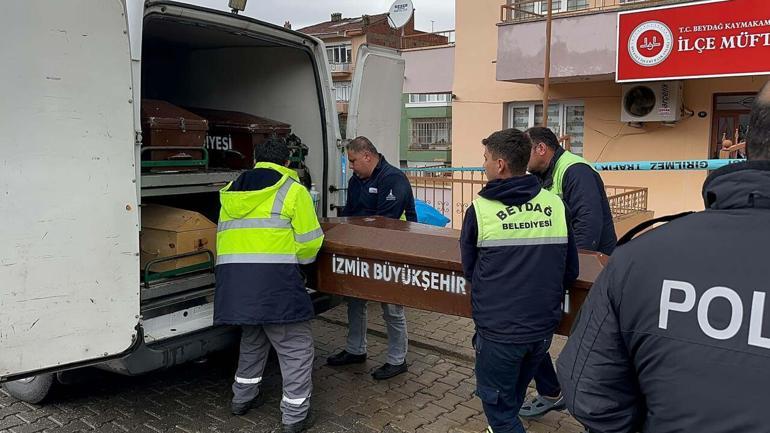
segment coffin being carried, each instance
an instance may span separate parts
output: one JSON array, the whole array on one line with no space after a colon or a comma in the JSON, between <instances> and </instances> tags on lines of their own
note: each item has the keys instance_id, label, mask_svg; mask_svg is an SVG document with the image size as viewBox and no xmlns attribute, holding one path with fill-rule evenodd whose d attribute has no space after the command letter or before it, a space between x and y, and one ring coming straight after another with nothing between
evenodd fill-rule
<instances>
[{"instance_id":1,"label":"coffin being carried","mask_svg":"<svg viewBox=\"0 0 770 433\"><path fill-rule=\"evenodd\" d=\"M459 247L459 231L378 217L358 217L326 219L321 222L326 236L324 244L317 261L315 288L322 292L402 305L419 309L471 318L470 284L463 277ZM603 268L608 258L600 254L580 251L580 276L573 286L569 288L568 308L558 329L557 334L568 335L576 315L596 277Z\"/></svg>"}]
</instances>

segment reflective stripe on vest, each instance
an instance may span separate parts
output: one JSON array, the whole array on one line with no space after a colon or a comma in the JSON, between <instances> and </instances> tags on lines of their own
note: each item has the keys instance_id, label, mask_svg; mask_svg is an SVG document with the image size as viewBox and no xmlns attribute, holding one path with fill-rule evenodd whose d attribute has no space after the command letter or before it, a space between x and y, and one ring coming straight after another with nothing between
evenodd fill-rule
<instances>
[{"instance_id":1,"label":"reflective stripe on vest","mask_svg":"<svg viewBox=\"0 0 770 433\"><path fill-rule=\"evenodd\" d=\"M280 217L284 204L286 198L291 187L294 182L292 179L288 179L279 189L274 200L274 203L272 208L271 213L274 217Z\"/></svg>"},{"instance_id":2,"label":"reflective stripe on vest","mask_svg":"<svg viewBox=\"0 0 770 433\"><path fill-rule=\"evenodd\" d=\"M291 221L279 218L271 218L267 219L263 218L252 218L250 219L240 219L220 222L218 225L218 232L234 229L255 228L291 228Z\"/></svg>"},{"instance_id":3,"label":"reflective stripe on vest","mask_svg":"<svg viewBox=\"0 0 770 433\"><path fill-rule=\"evenodd\" d=\"M561 199L553 193L542 189L539 194L530 201L519 206L507 206L501 202L480 197L473 202L477 220L478 232L477 246L481 248L498 247L566 244L568 240L568 230L564 205Z\"/></svg>"},{"instance_id":4,"label":"reflective stripe on vest","mask_svg":"<svg viewBox=\"0 0 770 433\"><path fill-rule=\"evenodd\" d=\"M583 158L568 151L564 151L557 161L554 167L551 187L547 189L561 197L563 197L563 182L566 171L572 166L576 164L585 164L594 169L592 164Z\"/></svg>"},{"instance_id":5,"label":"reflective stripe on vest","mask_svg":"<svg viewBox=\"0 0 770 433\"><path fill-rule=\"evenodd\" d=\"M323 230L320 228L312 231L304 234L299 235L295 233L294 237L296 242L303 243L309 242L318 238L324 235Z\"/></svg>"},{"instance_id":6,"label":"reflective stripe on vest","mask_svg":"<svg viewBox=\"0 0 770 433\"><path fill-rule=\"evenodd\" d=\"M284 174L283 183L271 191L229 191L232 183L221 191L222 208L220 212L217 236L217 265L232 264L298 264L312 263L323 238L323 232L318 222L309 193L295 178L296 174L288 173L288 169L270 163L259 163L256 168L270 168ZM268 194L263 198L254 199L258 194ZM248 207L239 209L240 205L253 206L253 210ZM231 216L227 210L235 213L238 217Z\"/></svg>"},{"instance_id":7,"label":"reflective stripe on vest","mask_svg":"<svg viewBox=\"0 0 770 433\"><path fill-rule=\"evenodd\" d=\"M256 264L260 263L275 264L295 264L299 262L295 254L280 254L258 253L252 253L248 254L222 254L217 256L217 265L226 264Z\"/></svg>"}]
</instances>

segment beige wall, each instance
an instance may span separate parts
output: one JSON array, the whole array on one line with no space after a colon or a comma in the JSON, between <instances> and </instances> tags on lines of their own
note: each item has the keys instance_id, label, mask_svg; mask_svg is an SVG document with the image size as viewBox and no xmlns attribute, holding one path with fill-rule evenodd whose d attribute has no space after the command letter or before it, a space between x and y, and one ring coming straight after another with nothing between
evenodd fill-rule
<instances>
[{"instance_id":1,"label":"beige wall","mask_svg":"<svg viewBox=\"0 0 770 433\"><path fill-rule=\"evenodd\" d=\"M638 130L619 122L621 87L613 82L557 84L552 87L552 100L582 100L585 104L585 157L592 162L691 159L707 159L710 139L714 93L757 91L767 79L766 77L691 80L685 82L685 105L696 113L704 111L709 115L705 118L691 117L670 128L654 122ZM505 102L541 100L542 94L540 86L496 81L496 66L494 62L497 50L499 10L500 0L456 0L456 52L454 89L457 99L453 104L453 166L479 166L481 162L480 139L505 126ZM681 211L703 209L700 194L702 183L707 173L702 171L673 171L669 172L625 172L601 173L606 183L610 185L649 187L649 207L657 216Z\"/></svg>"}]
</instances>

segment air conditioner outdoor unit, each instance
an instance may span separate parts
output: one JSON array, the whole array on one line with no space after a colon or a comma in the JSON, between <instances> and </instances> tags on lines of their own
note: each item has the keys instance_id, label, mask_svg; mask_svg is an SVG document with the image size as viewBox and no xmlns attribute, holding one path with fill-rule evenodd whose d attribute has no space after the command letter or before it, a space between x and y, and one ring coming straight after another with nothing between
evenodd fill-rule
<instances>
[{"instance_id":1,"label":"air conditioner outdoor unit","mask_svg":"<svg viewBox=\"0 0 770 433\"><path fill-rule=\"evenodd\" d=\"M677 122L683 117L683 81L668 81L664 82L655 82L622 85L621 122Z\"/></svg>"}]
</instances>

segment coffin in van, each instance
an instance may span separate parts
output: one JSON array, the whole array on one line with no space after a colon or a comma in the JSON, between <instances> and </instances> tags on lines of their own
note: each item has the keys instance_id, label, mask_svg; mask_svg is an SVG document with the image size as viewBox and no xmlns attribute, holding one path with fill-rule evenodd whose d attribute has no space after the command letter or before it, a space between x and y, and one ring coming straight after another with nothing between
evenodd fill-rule
<instances>
[{"instance_id":1,"label":"coffin in van","mask_svg":"<svg viewBox=\"0 0 770 433\"><path fill-rule=\"evenodd\" d=\"M166 101L149 99L143 99L141 108L142 118L143 147L181 147L204 148L208 123L204 118ZM175 149L177 150L143 152L143 159L148 160L203 159L201 151L190 151Z\"/></svg>"},{"instance_id":2,"label":"coffin in van","mask_svg":"<svg viewBox=\"0 0 770 433\"><path fill-rule=\"evenodd\" d=\"M209 130L206 140L206 147L209 153L210 166L237 169L249 169L253 167L253 151L255 145L260 144L272 135L284 138L291 132L291 126L285 123L241 112L190 107L188 110L206 119L209 125Z\"/></svg>"},{"instance_id":3,"label":"coffin in van","mask_svg":"<svg viewBox=\"0 0 770 433\"><path fill-rule=\"evenodd\" d=\"M141 267L143 271L151 261L168 258L189 253L203 253L178 259L162 261L150 267L149 272L154 273L178 270L204 263L210 260L211 255L203 254L207 249L215 257L217 225L201 214L197 212L161 205L150 204L142 207L142 229L140 233Z\"/></svg>"}]
</instances>

